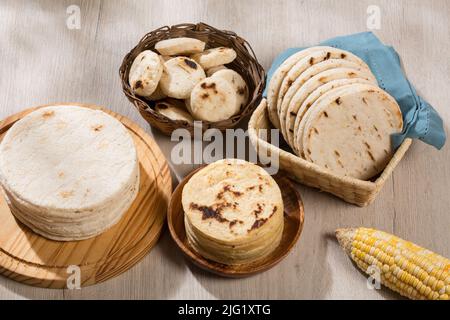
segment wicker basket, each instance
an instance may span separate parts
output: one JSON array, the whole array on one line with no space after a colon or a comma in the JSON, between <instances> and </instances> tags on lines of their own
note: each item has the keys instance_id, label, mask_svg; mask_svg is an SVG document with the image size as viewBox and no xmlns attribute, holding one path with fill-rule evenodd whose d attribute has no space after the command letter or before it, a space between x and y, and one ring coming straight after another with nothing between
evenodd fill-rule
<instances>
[{"instance_id":1,"label":"wicker basket","mask_svg":"<svg viewBox=\"0 0 450 320\"><path fill-rule=\"evenodd\" d=\"M184 128L193 133L194 125L183 121L176 121L169 119L154 111L152 107L153 103L133 93L128 82L128 76L130 68L136 56L141 52L145 50L153 50L156 43L161 40L179 37L187 37L196 38L203 41L207 44L205 48L210 48L223 46L233 48L237 54L237 58L226 67L236 70L245 80L249 89L249 97L248 104L241 109L240 112L229 119L217 122L211 122L203 121L203 131L212 128L216 128L222 131L228 128L232 128L238 125L241 120L252 113L259 104L265 85L265 72L263 68L259 63L252 49L246 40L236 35L234 32L218 30L204 23L197 24L181 24L170 27L166 26L153 31L145 35L136 46L124 58L119 71L122 82L123 91L127 97L139 111L140 113L149 124L157 128L165 134L170 135L172 131L178 128Z\"/></svg>"},{"instance_id":2,"label":"wicker basket","mask_svg":"<svg viewBox=\"0 0 450 320\"><path fill-rule=\"evenodd\" d=\"M406 139L396 152L393 157L384 170L374 181L365 181L349 177L338 176L327 170L315 164L309 162L291 153L281 149L260 138L259 130L271 128L267 112L267 103L264 98L251 117L249 124L249 132L250 140L260 156L279 156L279 161L280 169L290 173L291 177L299 182L308 186L317 188L323 191L333 194L347 202L361 206L366 206L373 201L389 177L412 143L412 139Z\"/></svg>"}]
</instances>

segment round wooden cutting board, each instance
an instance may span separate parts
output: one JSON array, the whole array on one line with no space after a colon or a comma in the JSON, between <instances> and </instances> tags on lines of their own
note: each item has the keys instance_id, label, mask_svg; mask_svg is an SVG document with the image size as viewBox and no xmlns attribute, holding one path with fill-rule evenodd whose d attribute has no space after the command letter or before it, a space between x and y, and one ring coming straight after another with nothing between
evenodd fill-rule
<instances>
[{"instance_id":1,"label":"round wooden cutting board","mask_svg":"<svg viewBox=\"0 0 450 320\"><path fill-rule=\"evenodd\" d=\"M61 242L49 240L38 235L15 219L0 192L0 273L14 280L35 286L50 288L67 288L67 283L76 285L76 276L80 274L81 286L87 286L107 280L124 272L130 268L146 255L158 240L165 221L168 204L172 189L172 182L168 165L160 149L150 136L145 133L141 128L127 118L106 109L93 105L77 104L71 104L96 109L100 109L120 120L129 131L136 145L140 166L140 188L138 196L128 211L117 225L100 235L87 240L70 242ZM11 126L17 121L32 111L45 106L25 110L0 122L0 141Z\"/></svg>"}]
</instances>

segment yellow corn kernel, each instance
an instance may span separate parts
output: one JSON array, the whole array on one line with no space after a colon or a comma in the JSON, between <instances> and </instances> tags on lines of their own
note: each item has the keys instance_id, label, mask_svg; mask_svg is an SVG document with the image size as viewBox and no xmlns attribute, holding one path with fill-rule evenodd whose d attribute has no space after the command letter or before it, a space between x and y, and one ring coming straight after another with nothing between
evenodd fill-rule
<instances>
[{"instance_id":1,"label":"yellow corn kernel","mask_svg":"<svg viewBox=\"0 0 450 320\"><path fill-rule=\"evenodd\" d=\"M382 284L403 295L412 299L437 299L448 300L450 293L450 260L447 259L419 246L384 232L372 229L362 228L348 229L339 230L335 233L340 243L355 262L358 267L367 273L368 266L377 266L381 272L381 280Z\"/></svg>"}]
</instances>

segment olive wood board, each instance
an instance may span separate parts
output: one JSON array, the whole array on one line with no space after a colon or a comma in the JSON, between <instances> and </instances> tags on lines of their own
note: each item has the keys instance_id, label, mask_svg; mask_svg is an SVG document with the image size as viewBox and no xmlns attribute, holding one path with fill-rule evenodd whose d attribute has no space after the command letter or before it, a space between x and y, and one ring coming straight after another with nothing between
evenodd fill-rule
<instances>
[{"instance_id":1,"label":"olive wood board","mask_svg":"<svg viewBox=\"0 0 450 320\"><path fill-rule=\"evenodd\" d=\"M194 174L203 168L203 166L190 173L177 187L172 195L169 205L167 216L168 225L171 236L186 258L194 264L202 269L224 277L235 278L240 278L256 274L267 270L273 267L286 257L295 246L301 234L304 223L304 209L302 200L300 195L286 175L280 172L273 176L280 188L284 204L284 228L280 245L270 254L264 258L247 264L233 265L226 265L209 260L203 257L192 248L189 244L186 237L184 219L184 213L181 200L182 192L184 186Z\"/></svg>"},{"instance_id":2,"label":"olive wood board","mask_svg":"<svg viewBox=\"0 0 450 320\"><path fill-rule=\"evenodd\" d=\"M80 241L63 242L50 240L38 235L15 219L0 192L0 273L12 279L29 285L50 288L67 288L67 280L72 281L73 269L68 269L69 265L80 267L80 281L82 287L92 285L112 278L128 270L147 254L156 243L160 235L165 222L167 208L172 188L172 182L168 165L160 149L151 137L141 128L130 120L118 114L104 108L90 104L64 103L60 105L74 105L102 110L118 119L127 128L135 143L139 160L140 172L140 187L138 195L130 208L116 225L103 233L93 238ZM50 105L46 105L25 110L0 122L0 140L14 123L36 109Z\"/></svg>"}]
</instances>

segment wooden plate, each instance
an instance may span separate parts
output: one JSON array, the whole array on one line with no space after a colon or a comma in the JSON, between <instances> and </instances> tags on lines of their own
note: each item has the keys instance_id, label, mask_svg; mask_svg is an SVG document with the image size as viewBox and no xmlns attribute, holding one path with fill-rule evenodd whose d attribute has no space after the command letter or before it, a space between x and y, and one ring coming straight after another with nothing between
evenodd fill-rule
<instances>
[{"instance_id":1,"label":"wooden plate","mask_svg":"<svg viewBox=\"0 0 450 320\"><path fill-rule=\"evenodd\" d=\"M177 187L172 195L168 210L168 225L172 237L187 258L196 265L203 269L222 276L236 278L248 276L268 270L285 258L295 245L299 238L304 224L304 210L302 201L300 195L289 180L284 174L280 173L274 176L274 178L280 187L284 203L284 228L281 242L274 252L264 259L247 264L237 265L225 265L206 259L199 254L188 244L185 233L184 214L181 202L181 196L183 188L192 175L202 169L200 168L190 173Z\"/></svg>"},{"instance_id":2,"label":"wooden plate","mask_svg":"<svg viewBox=\"0 0 450 320\"><path fill-rule=\"evenodd\" d=\"M81 241L67 242L61 242L49 240L38 235L16 220L9 209L4 198L0 195L0 273L15 280L34 286L53 288L62 288L66 287L68 277L74 273L68 273L68 266L79 266L82 286L87 286L107 280L124 272L130 268L146 255L155 244L159 237L164 224L170 195L172 190L172 182L168 165L158 146L149 135L137 125L128 119L109 110L94 105L76 104L70 104L96 109L100 109L120 120L129 131L135 143L140 163L140 189L137 197L128 211L118 224L97 237ZM25 110L0 122L0 139L2 139L6 131L17 121L32 111L45 106Z\"/></svg>"}]
</instances>

